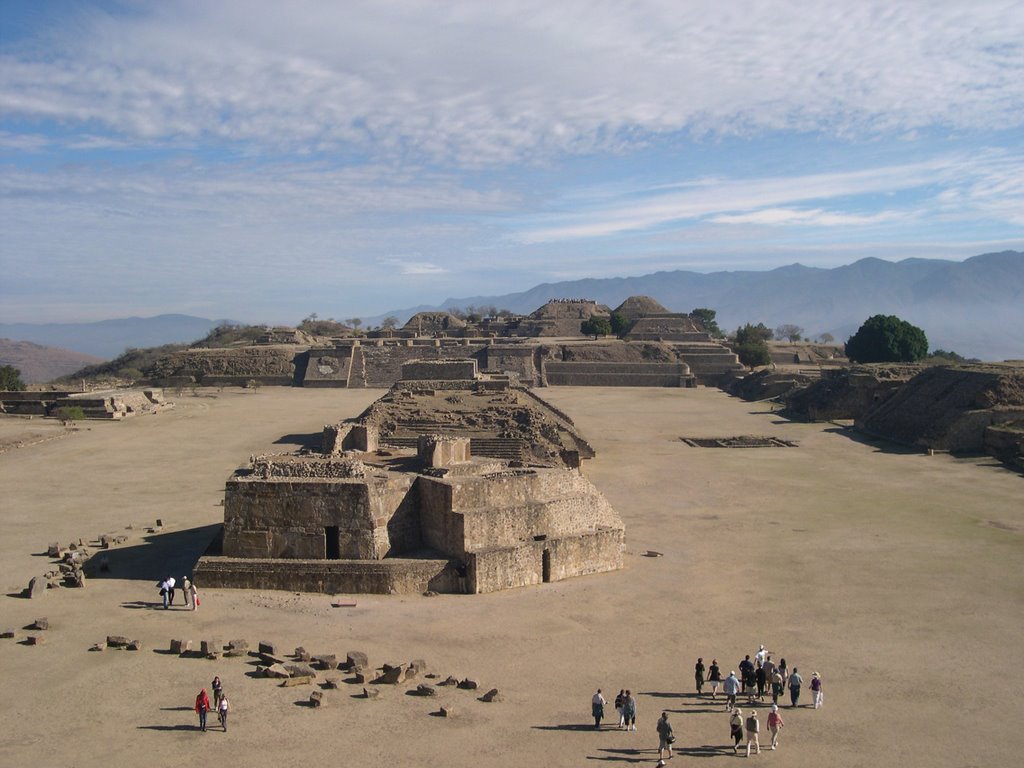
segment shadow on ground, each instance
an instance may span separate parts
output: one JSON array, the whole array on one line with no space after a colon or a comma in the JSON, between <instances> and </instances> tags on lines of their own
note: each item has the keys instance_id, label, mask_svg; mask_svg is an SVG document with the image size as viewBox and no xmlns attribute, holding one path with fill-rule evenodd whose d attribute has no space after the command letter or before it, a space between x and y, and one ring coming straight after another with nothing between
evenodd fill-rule
<instances>
[{"instance_id":1,"label":"shadow on ground","mask_svg":"<svg viewBox=\"0 0 1024 768\"><path fill-rule=\"evenodd\" d=\"M179 531L169 531L145 535L142 543L113 547L107 550L97 550L85 566L87 577L95 579L107 578L152 581L155 589L158 582L170 576L180 579L182 575L190 574L198 558L206 553L222 529L222 525L217 523ZM137 601L124 606L134 608L150 608L162 604Z\"/></svg>"}]
</instances>

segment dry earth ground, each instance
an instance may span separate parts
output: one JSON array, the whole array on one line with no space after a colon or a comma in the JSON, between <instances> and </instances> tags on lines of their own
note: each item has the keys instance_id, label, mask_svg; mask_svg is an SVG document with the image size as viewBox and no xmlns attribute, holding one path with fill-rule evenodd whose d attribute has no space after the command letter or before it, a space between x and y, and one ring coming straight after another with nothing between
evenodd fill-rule
<instances>
[{"instance_id":1,"label":"dry earth ground","mask_svg":"<svg viewBox=\"0 0 1024 768\"><path fill-rule=\"evenodd\" d=\"M175 410L119 423L91 423L74 435L0 452L0 629L21 628L42 615L52 622L43 646L0 640L0 765L70 766L313 765L557 766L654 764L656 718L667 709L680 739L674 764L729 764L728 723L718 703L692 696L692 669L696 656L717 657L727 671L762 643L805 673L822 672L827 693L823 710L788 710L780 749L756 760L785 766L991 766L1014 764L1017 713L1012 693L1022 689L1021 640L1024 627L1024 479L984 458L929 457L855 439L834 426L794 424L714 390L556 389L541 393L573 416L599 454L584 470L618 509L628 528L625 571L483 596L358 596L356 608L332 608L330 596L203 589L199 612L157 610L156 579L188 569L220 520L224 479L253 452L290 450L331 421L359 413L380 392L268 389L180 397ZM443 689L437 699L421 699L386 687L377 701L355 699L356 686L325 692L327 706L317 711L299 705L311 692L248 676L254 668L244 659L182 659L161 653L173 637L269 640L318 653L365 650L373 665L422 657L440 675L471 676L502 691L503 703L481 704L473 692ZM103 532L126 532L132 540L110 554L114 577L89 580L86 590L53 589L40 601L10 596L50 565L42 553L49 541L93 538ZM599 685L610 699L621 686L639 691L638 733L590 729L590 696ZM229 733L194 731L193 697L219 673L235 707ZM799 442L798 448L690 449L679 436L774 435ZM22 433L55 434L53 423L0 417L0 443L13 444ZM109 633L142 639L143 652L86 650ZM150 524L160 516L168 525L158 536L124 528ZM455 706L451 720L429 716L442 703ZM651 548L665 557L642 557Z\"/></svg>"}]
</instances>

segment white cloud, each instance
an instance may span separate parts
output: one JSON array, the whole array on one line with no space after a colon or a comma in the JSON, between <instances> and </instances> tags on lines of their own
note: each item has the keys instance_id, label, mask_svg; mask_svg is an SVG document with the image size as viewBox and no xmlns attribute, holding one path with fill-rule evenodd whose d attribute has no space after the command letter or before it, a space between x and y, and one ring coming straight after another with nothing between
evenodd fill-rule
<instances>
[{"instance_id":1,"label":"white cloud","mask_svg":"<svg viewBox=\"0 0 1024 768\"><path fill-rule=\"evenodd\" d=\"M0 58L0 105L9 116L56 121L65 126L102 126L122 139L159 143L199 139L314 152L323 147L357 146L380 156L454 159L467 166L502 164L556 152L588 152L634 146L664 132L746 134L784 130L819 131L840 136L903 133L934 126L964 129L1016 127L1024 121L1024 16L1018 4L981 0L970 3L817 2L723 3L717 1L598 3L585 0L497 2L257 2L148 4L126 17L81 13L34 48L25 43Z\"/></svg>"},{"instance_id":2,"label":"white cloud","mask_svg":"<svg viewBox=\"0 0 1024 768\"><path fill-rule=\"evenodd\" d=\"M904 214L892 211L866 215L834 212L818 209L767 208L747 213L739 214L723 214L711 217L710 221L717 224L748 224L778 226L814 226L823 227L869 225L892 221L904 217Z\"/></svg>"}]
</instances>

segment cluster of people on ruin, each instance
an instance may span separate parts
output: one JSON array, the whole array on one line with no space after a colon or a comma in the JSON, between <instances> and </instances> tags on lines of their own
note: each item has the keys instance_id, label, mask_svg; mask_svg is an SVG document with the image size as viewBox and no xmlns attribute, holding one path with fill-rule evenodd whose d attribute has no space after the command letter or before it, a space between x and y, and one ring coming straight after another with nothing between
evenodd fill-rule
<instances>
[{"instance_id":1,"label":"cluster of people on ruin","mask_svg":"<svg viewBox=\"0 0 1024 768\"><path fill-rule=\"evenodd\" d=\"M724 709L729 715L729 725L733 751L737 754L745 738L746 756L760 753L761 721L757 709L751 709L745 718L737 700L746 695L746 704L752 706L772 698L765 724L771 737L767 748L774 750L778 747L780 731L785 725L778 700L788 688L791 708L798 708L804 681L796 666L790 671L784 657L775 663L763 644L752 658L748 655L738 664L739 674L733 669L725 677L716 658L706 667L701 656L693 668L697 696L704 696L704 685L709 686L711 699L716 700L721 687L724 697ZM637 702L630 689L622 689L614 699L614 707L618 716L618 729L636 731ZM667 712L663 712L656 725L659 742L659 765L665 765L665 758L671 759L676 738ZM607 702L600 688L592 698L592 713L595 728L600 729ZM809 684L813 698L811 706L817 710L823 705L823 687L821 675L814 671Z\"/></svg>"}]
</instances>

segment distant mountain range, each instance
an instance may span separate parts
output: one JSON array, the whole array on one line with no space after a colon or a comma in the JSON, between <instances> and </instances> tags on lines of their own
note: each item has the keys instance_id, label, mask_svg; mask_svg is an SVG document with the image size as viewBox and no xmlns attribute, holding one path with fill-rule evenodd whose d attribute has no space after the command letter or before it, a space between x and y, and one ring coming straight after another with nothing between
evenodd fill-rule
<instances>
[{"instance_id":1,"label":"distant mountain range","mask_svg":"<svg viewBox=\"0 0 1024 768\"><path fill-rule=\"evenodd\" d=\"M0 337L67 349L108 360L118 356L128 348L144 348L173 343L187 343L204 337L216 326L226 321L209 319L179 314L165 314L147 318L133 317L87 323L9 324L0 323Z\"/></svg>"},{"instance_id":2,"label":"distant mountain range","mask_svg":"<svg viewBox=\"0 0 1024 768\"><path fill-rule=\"evenodd\" d=\"M19 370L23 381L28 384L44 383L79 370L86 366L102 362L100 358L60 348L44 346L25 341L15 341L0 337L0 365L10 365Z\"/></svg>"},{"instance_id":3,"label":"distant mountain range","mask_svg":"<svg viewBox=\"0 0 1024 768\"><path fill-rule=\"evenodd\" d=\"M713 272L666 271L637 277L580 280L542 284L520 293L448 299L439 306L425 306L390 312L403 322L418 311L467 307L471 305L493 305L520 313L532 312L552 298L573 297L594 299L613 308L630 295L648 295L673 311L688 312L697 307L715 308L722 330L731 330L747 322L762 322L772 328L789 323L801 326L809 337L829 332L841 343L854 333L863 321L873 314L894 314L924 329L932 349L940 348L987 360L1024 358L1024 252L1006 251L975 256L962 262L914 258L892 263L872 257L833 269L813 268L797 264L766 271Z\"/></svg>"}]
</instances>

